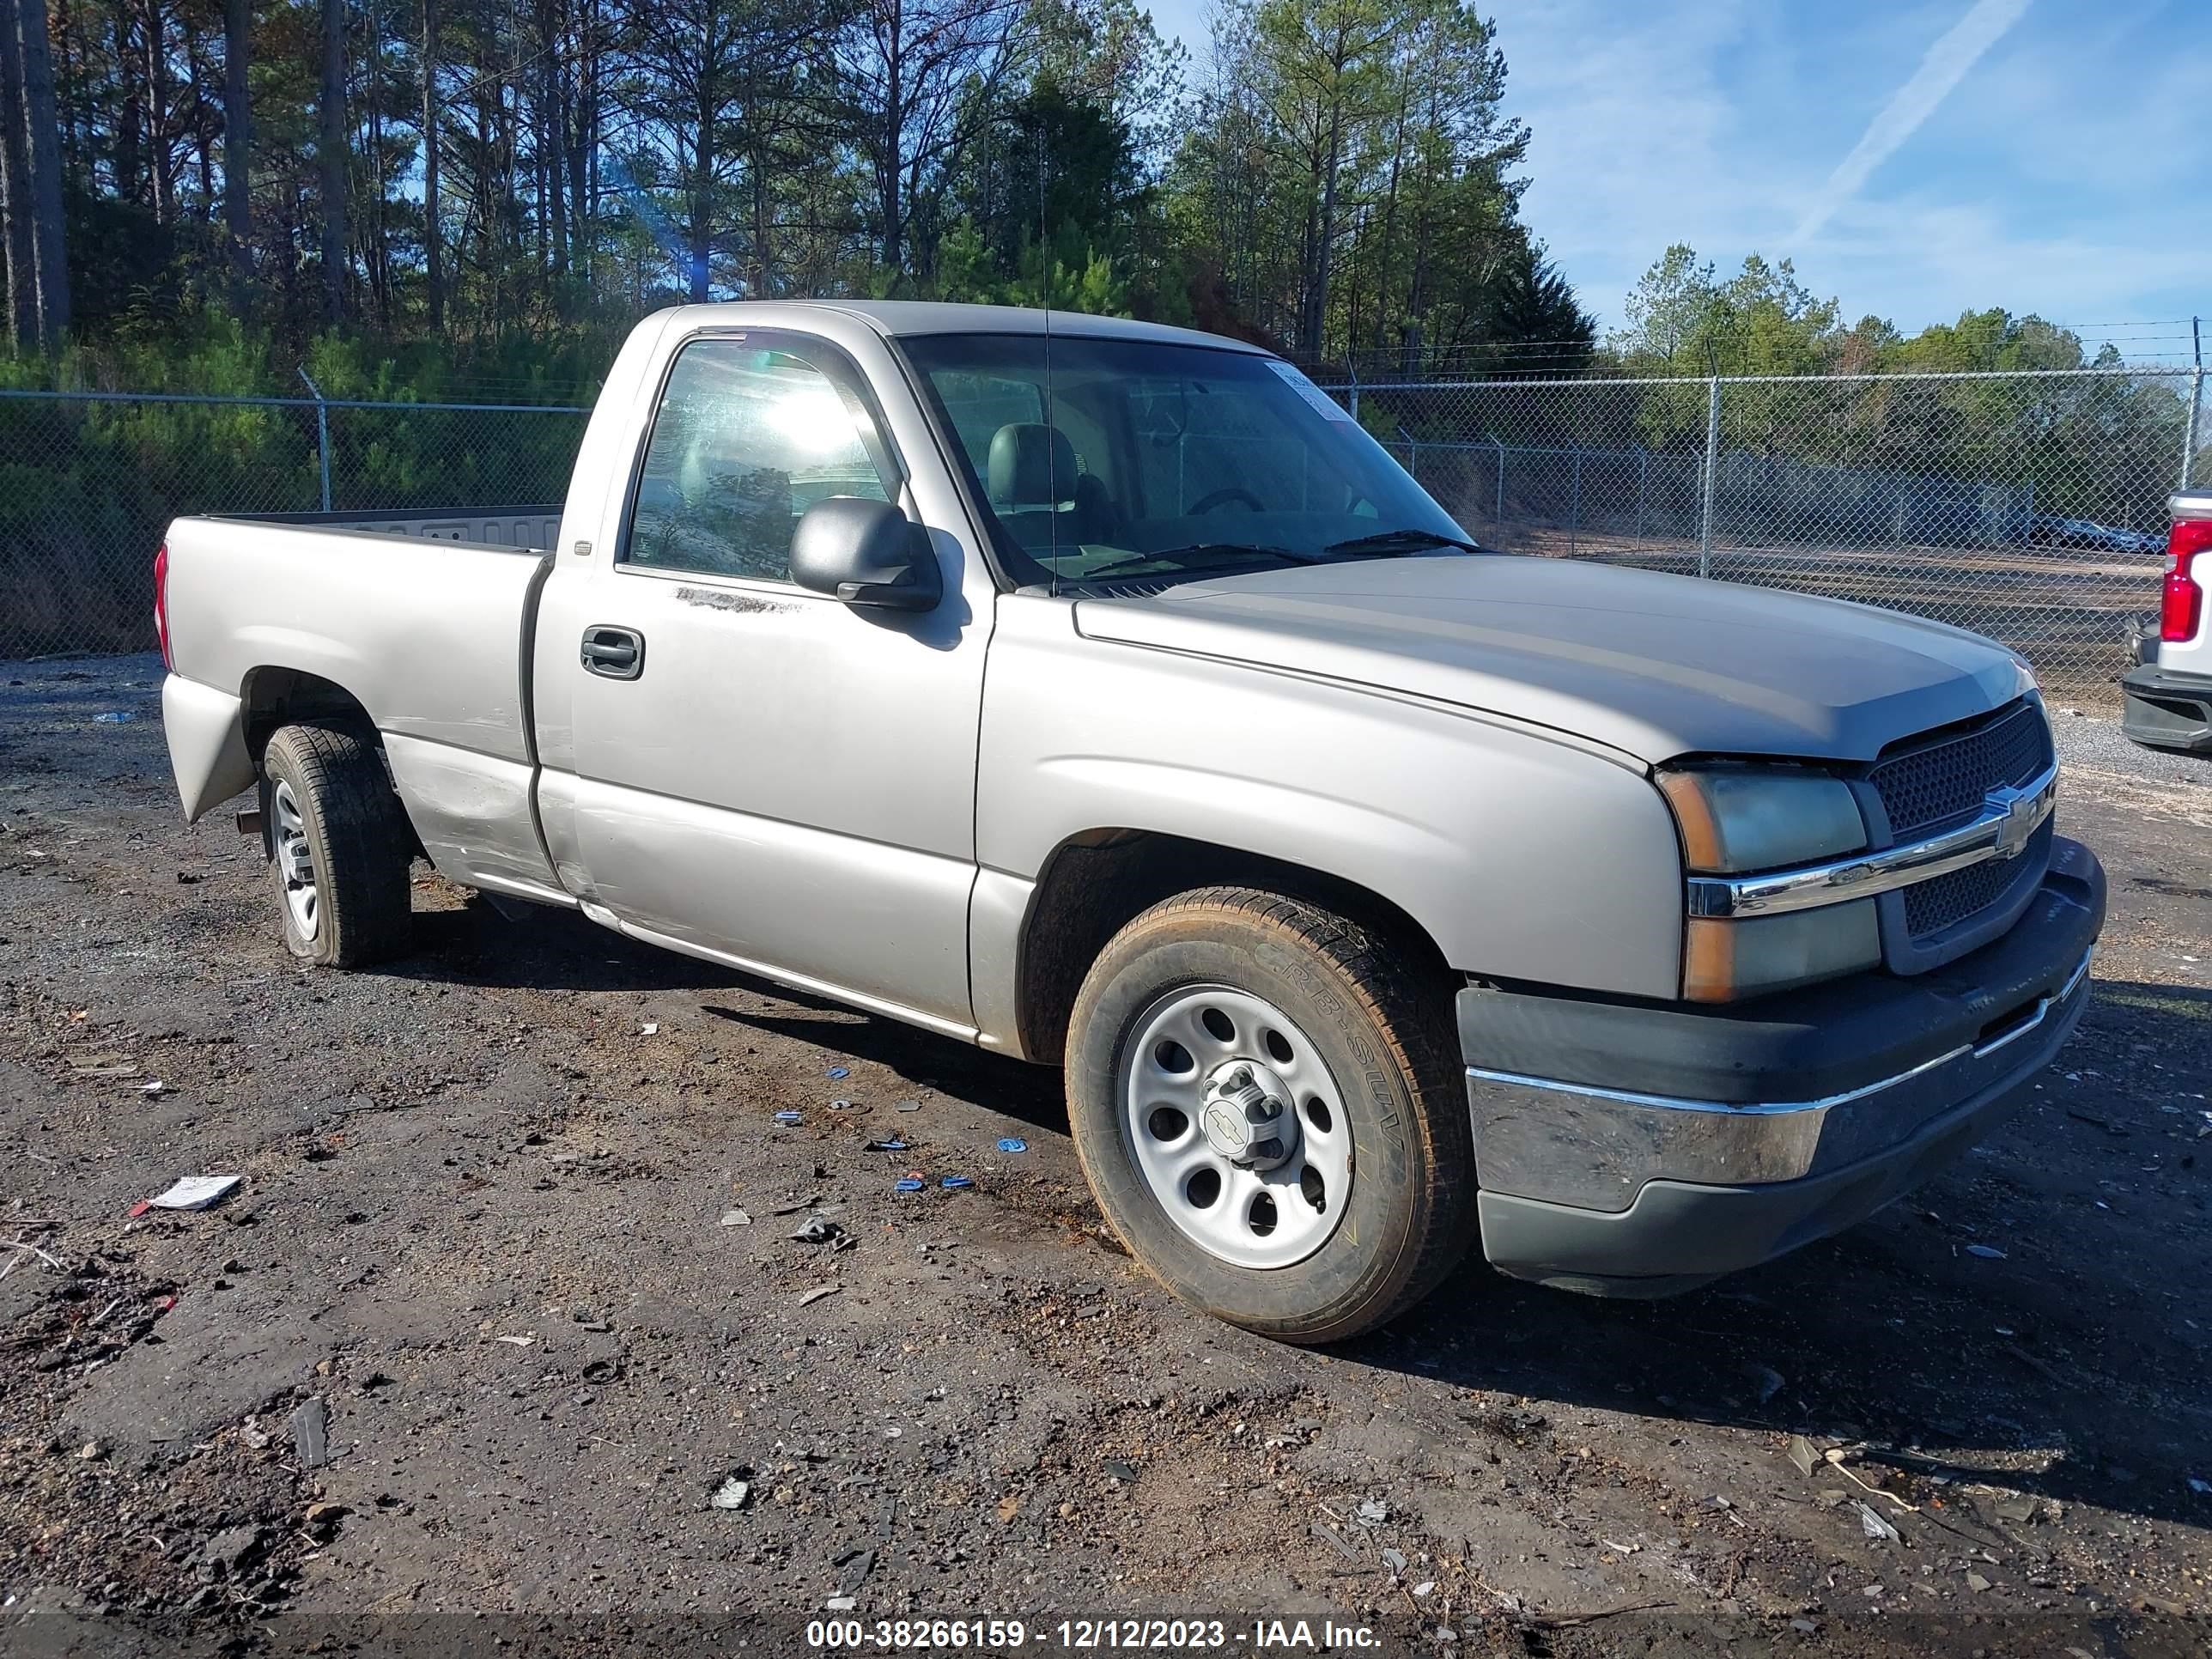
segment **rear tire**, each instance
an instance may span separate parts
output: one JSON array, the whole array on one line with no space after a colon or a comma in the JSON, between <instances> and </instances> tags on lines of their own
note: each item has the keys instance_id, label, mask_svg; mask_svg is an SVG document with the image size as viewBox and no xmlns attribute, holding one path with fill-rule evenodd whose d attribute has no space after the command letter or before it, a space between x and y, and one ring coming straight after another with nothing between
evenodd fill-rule
<instances>
[{"instance_id":1,"label":"rear tire","mask_svg":"<svg viewBox=\"0 0 2212 1659\"><path fill-rule=\"evenodd\" d=\"M262 819L285 942L294 955L319 965L350 969L404 954L411 941L410 877L412 832L378 753L361 732L337 723L312 722L284 726L270 736L264 752L260 789Z\"/></svg>"},{"instance_id":2,"label":"rear tire","mask_svg":"<svg viewBox=\"0 0 2212 1659\"><path fill-rule=\"evenodd\" d=\"M1320 1343L1350 1338L1392 1319L1426 1295L1462 1260L1476 1231L1471 1136L1450 1014L1450 991L1367 927L1308 902L1251 889L1219 886L1182 894L1138 915L1108 943L1087 975L1071 1014L1066 1085L1075 1147L1101 1208L1134 1257L1184 1301L1236 1325L1288 1342Z\"/></svg>"}]
</instances>

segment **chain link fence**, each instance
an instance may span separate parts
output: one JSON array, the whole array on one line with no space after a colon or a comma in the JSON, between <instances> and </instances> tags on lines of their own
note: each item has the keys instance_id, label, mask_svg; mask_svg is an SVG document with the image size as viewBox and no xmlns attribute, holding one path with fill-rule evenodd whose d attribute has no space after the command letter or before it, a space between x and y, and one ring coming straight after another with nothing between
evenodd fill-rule
<instances>
[{"instance_id":1,"label":"chain link fence","mask_svg":"<svg viewBox=\"0 0 2212 1659\"><path fill-rule=\"evenodd\" d=\"M1705 379L1540 379L1338 384L1329 387L1472 534L1508 552L1596 559L1892 606L1992 635L2021 651L2051 690L2075 702L2113 705L2132 617L2155 607L2171 490L2212 479L2212 434L2203 428L2202 369L2094 369L2062 372Z\"/></svg>"},{"instance_id":2,"label":"chain link fence","mask_svg":"<svg viewBox=\"0 0 2212 1659\"><path fill-rule=\"evenodd\" d=\"M0 392L0 659L153 649L151 558L168 521L180 515L331 514L549 503L562 500L587 409L495 404L428 404L299 398Z\"/></svg>"},{"instance_id":3,"label":"chain link fence","mask_svg":"<svg viewBox=\"0 0 2212 1659\"><path fill-rule=\"evenodd\" d=\"M2112 702L2130 618L2154 606L2168 491L2190 481L2212 483L2212 433L2205 429L2202 369L2093 369L2047 373L1644 380L1592 377L1341 383L1328 386L1472 534L1507 551L1603 560L1890 605L1990 634L2024 652L2052 690L2077 702ZM0 657L150 648L150 556L167 520L180 514L348 514L512 507L560 501L588 410L580 408L112 393L0 392Z\"/></svg>"}]
</instances>

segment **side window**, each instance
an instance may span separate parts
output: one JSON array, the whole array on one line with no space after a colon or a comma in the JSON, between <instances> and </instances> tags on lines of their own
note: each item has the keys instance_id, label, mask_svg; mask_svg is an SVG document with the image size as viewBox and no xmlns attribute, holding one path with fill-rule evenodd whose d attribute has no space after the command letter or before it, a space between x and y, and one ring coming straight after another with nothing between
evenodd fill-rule
<instances>
[{"instance_id":1,"label":"side window","mask_svg":"<svg viewBox=\"0 0 2212 1659\"><path fill-rule=\"evenodd\" d=\"M674 363L648 439L623 562L646 568L788 581L788 553L798 518L817 501L834 495L895 500L896 483L869 413L833 362L812 362L798 342L787 348L736 339L708 339L684 347Z\"/></svg>"}]
</instances>

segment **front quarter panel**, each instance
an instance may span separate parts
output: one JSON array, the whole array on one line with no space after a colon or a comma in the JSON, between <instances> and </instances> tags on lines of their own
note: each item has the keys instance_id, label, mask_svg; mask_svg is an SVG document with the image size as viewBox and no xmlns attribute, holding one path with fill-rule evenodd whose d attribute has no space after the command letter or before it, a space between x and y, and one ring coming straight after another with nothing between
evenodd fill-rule
<instances>
[{"instance_id":1,"label":"front quarter panel","mask_svg":"<svg viewBox=\"0 0 2212 1659\"><path fill-rule=\"evenodd\" d=\"M987 681L978 802L979 860L986 869L1034 880L1058 846L1085 831L1126 828L1180 836L1303 866L1368 888L1405 910L1429 933L1453 968L1473 975L1664 999L1676 995L1681 947L1682 878L1672 817L1638 764L1608 751L1407 697L1194 656L1081 638L1067 601L1019 593L1002 598Z\"/></svg>"}]
</instances>

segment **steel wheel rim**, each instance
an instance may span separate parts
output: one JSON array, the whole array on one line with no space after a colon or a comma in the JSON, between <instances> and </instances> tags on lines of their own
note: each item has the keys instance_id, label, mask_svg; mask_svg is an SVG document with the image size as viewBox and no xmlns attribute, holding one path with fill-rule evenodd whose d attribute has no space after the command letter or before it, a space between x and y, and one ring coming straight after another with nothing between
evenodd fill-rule
<instances>
[{"instance_id":1,"label":"steel wheel rim","mask_svg":"<svg viewBox=\"0 0 2212 1659\"><path fill-rule=\"evenodd\" d=\"M303 939L313 940L318 935L319 903L313 860L304 820L289 782L278 781L272 792L274 855L287 912L296 932Z\"/></svg>"},{"instance_id":2,"label":"steel wheel rim","mask_svg":"<svg viewBox=\"0 0 2212 1659\"><path fill-rule=\"evenodd\" d=\"M1354 1176L1354 1149L1340 1091L1316 1047L1297 1023L1262 997L1222 984L1183 987L1155 1000L1134 1021L1121 1060L1116 1088L1124 1145L1150 1195L1183 1236L1218 1259L1249 1269L1278 1269L1306 1260L1328 1243L1349 1204ZM1266 1098L1237 1110L1254 1089ZM1280 1106L1278 1114L1263 1115L1268 1100ZM1249 1073L1249 1086L1237 1087L1239 1073Z\"/></svg>"}]
</instances>

